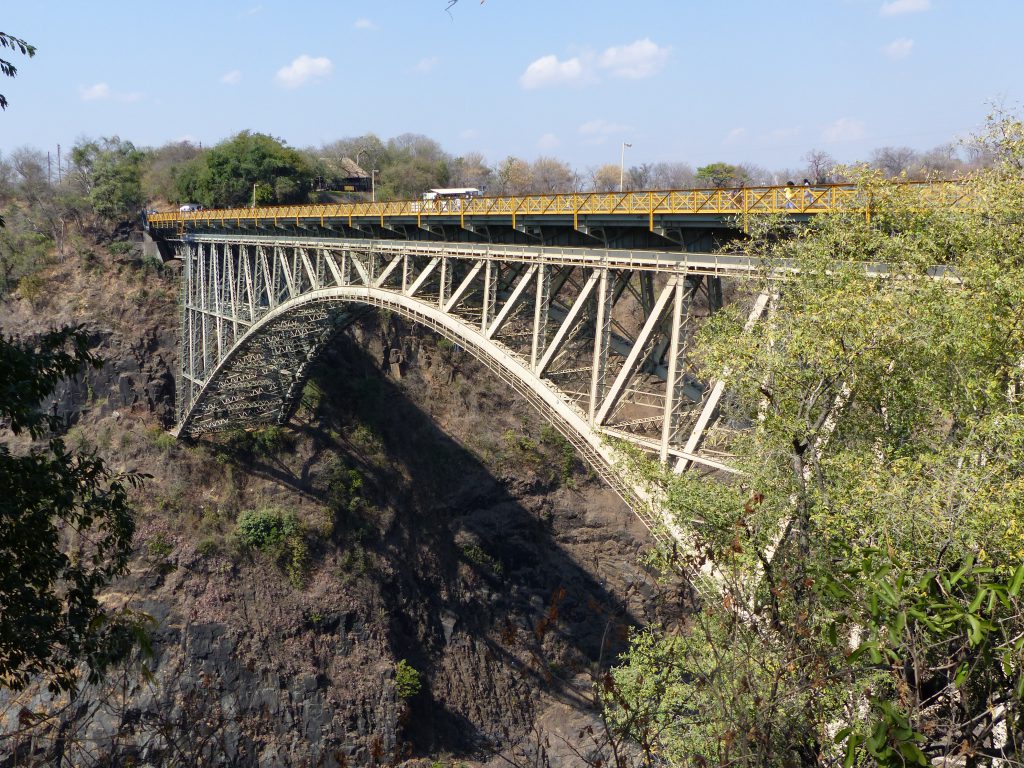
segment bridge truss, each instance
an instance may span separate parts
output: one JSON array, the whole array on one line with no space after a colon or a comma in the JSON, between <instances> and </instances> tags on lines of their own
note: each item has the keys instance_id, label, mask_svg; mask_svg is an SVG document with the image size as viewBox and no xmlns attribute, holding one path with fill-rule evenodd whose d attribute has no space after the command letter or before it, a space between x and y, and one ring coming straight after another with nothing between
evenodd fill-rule
<instances>
[{"instance_id":1,"label":"bridge truss","mask_svg":"<svg viewBox=\"0 0 1024 768\"><path fill-rule=\"evenodd\" d=\"M285 421L294 409L313 361L328 342L368 306L384 309L426 326L472 353L544 414L622 496L656 534L682 540L683 534L658 511L643 488L631 483L619 465L618 440L681 470L694 466L708 472L731 473L727 455L730 431L715 420L724 386L697 379L686 356L693 331L724 302L722 277L760 275L763 266L745 257L661 251L629 251L373 240L312 239L200 234L172 242L185 267L182 283L182 349L178 435L193 437L206 432ZM751 322L765 309L767 294L752 300Z\"/></svg>"}]
</instances>

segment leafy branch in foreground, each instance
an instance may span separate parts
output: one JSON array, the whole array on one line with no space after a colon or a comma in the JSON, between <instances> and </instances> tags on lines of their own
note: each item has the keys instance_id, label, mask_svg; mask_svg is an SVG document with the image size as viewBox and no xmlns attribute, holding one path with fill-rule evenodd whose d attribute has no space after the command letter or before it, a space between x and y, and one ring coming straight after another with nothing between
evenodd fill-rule
<instances>
[{"instance_id":1,"label":"leafy branch in foreground","mask_svg":"<svg viewBox=\"0 0 1024 768\"><path fill-rule=\"evenodd\" d=\"M137 474L114 474L97 455L83 449L69 450L60 436L46 434L60 426L60 419L41 410L63 380L102 363L88 348L88 337L81 327L51 331L33 342L0 337L0 426L15 436L25 432L38 442L15 454L9 444L0 444L0 684L18 690L34 680L44 679L52 692L74 690L84 664L89 681L97 681L108 667L138 645L146 646L145 617L127 609L102 605L99 594L114 579L127 573L135 524L127 493L143 479Z\"/></svg>"},{"instance_id":2,"label":"leafy branch in foreground","mask_svg":"<svg viewBox=\"0 0 1024 768\"><path fill-rule=\"evenodd\" d=\"M5 33L0 32L0 47L11 49L29 57L34 56L36 51L35 47L21 39ZM17 68L13 63L0 57L0 74L9 77L15 77L17 73ZM0 109L6 109L8 102L4 95L0 93Z\"/></svg>"},{"instance_id":3,"label":"leafy branch in foreground","mask_svg":"<svg viewBox=\"0 0 1024 768\"><path fill-rule=\"evenodd\" d=\"M729 372L729 423L747 426L729 448L742 475L732 483L687 476L665 478L667 497L680 523L693 531L698 558L713 558L717 573L703 585L703 605L684 631L651 630L635 639L606 700L608 717L642 744L654 742L645 764L757 766L987 764L1024 765L1024 612L1020 597L1024 569L1024 323L1024 123L996 113L980 141L999 164L963 181L967 198L981 204L956 207L938 200L923 203L905 188L864 171L856 181L872 204L871 218L854 211L821 216L802 230L779 232L769 221L743 248L767 260L788 259L800 272L783 284L756 285L774 294L770 313L750 332L744 332L745 307L719 312L697 340L696 355L706 380ZM887 278L868 277L862 262L887 263ZM928 273L941 264L957 279L934 280Z\"/></svg>"}]
</instances>

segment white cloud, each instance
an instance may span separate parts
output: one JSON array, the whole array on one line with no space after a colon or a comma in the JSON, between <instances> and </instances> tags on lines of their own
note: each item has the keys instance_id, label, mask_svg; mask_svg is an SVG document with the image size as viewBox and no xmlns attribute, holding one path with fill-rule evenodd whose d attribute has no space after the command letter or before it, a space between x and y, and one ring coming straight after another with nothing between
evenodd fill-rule
<instances>
[{"instance_id":1,"label":"white cloud","mask_svg":"<svg viewBox=\"0 0 1024 768\"><path fill-rule=\"evenodd\" d=\"M899 38L886 45L883 49L886 56L893 60L897 60L906 58L910 56L915 42L909 38Z\"/></svg>"},{"instance_id":2,"label":"white cloud","mask_svg":"<svg viewBox=\"0 0 1024 768\"><path fill-rule=\"evenodd\" d=\"M108 84L103 82L87 87L80 87L79 91L82 99L86 101L107 99L112 95Z\"/></svg>"},{"instance_id":3,"label":"white cloud","mask_svg":"<svg viewBox=\"0 0 1024 768\"><path fill-rule=\"evenodd\" d=\"M239 83L241 79L241 72L236 69L221 75L220 82L227 85L235 85Z\"/></svg>"},{"instance_id":4,"label":"white cloud","mask_svg":"<svg viewBox=\"0 0 1024 768\"><path fill-rule=\"evenodd\" d=\"M609 135L623 133L630 130L631 127L627 125L611 122L601 119L596 119L587 122L579 126L579 133L585 135Z\"/></svg>"},{"instance_id":5,"label":"white cloud","mask_svg":"<svg viewBox=\"0 0 1024 768\"><path fill-rule=\"evenodd\" d=\"M370 19L366 18L360 18L355 21L353 25L355 29L366 30L371 30L376 29L376 25Z\"/></svg>"},{"instance_id":6,"label":"white cloud","mask_svg":"<svg viewBox=\"0 0 1024 768\"><path fill-rule=\"evenodd\" d=\"M883 3L880 9L881 15L886 16L899 15L908 13L919 12L930 10L931 6L931 0L893 0Z\"/></svg>"},{"instance_id":7,"label":"white cloud","mask_svg":"<svg viewBox=\"0 0 1024 768\"><path fill-rule=\"evenodd\" d=\"M731 129L722 141L722 143L727 145L736 143L744 137L747 132L745 127L737 127L732 129Z\"/></svg>"},{"instance_id":8,"label":"white cloud","mask_svg":"<svg viewBox=\"0 0 1024 768\"><path fill-rule=\"evenodd\" d=\"M658 73L667 63L671 49L667 47L660 47L648 38L644 38L628 45L608 47L599 57L599 66L610 71L613 76L631 79L642 79Z\"/></svg>"},{"instance_id":9,"label":"white cloud","mask_svg":"<svg viewBox=\"0 0 1024 768\"><path fill-rule=\"evenodd\" d=\"M537 142L537 148L544 150L551 150L557 147L560 143L556 135L550 132L542 135Z\"/></svg>"},{"instance_id":10,"label":"white cloud","mask_svg":"<svg viewBox=\"0 0 1024 768\"><path fill-rule=\"evenodd\" d=\"M420 73L429 73L436 67L439 62L439 58L435 56L431 57L426 57L422 59L415 65L414 70Z\"/></svg>"},{"instance_id":11,"label":"white cloud","mask_svg":"<svg viewBox=\"0 0 1024 768\"><path fill-rule=\"evenodd\" d=\"M276 81L283 87L291 89L297 88L314 81L329 76L333 70L333 63L326 57L313 57L303 54L288 65L279 69L275 76Z\"/></svg>"},{"instance_id":12,"label":"white cloud","mask_svg":"<svg viewBox=\"0 0 1024 768\"><path fill-rule=\"evenodd\" d=\"M555 54L550 54L534 60L519 78L520 85L525 89L565 85L584 85L600 81L600 74L605 73L613 78L638 79L653 76L663 69L670 56L671 48L659 46L646 37L626 45L609 47L599 54L589 51L585 51L574 57L562 60Z\"/></svg>"},{"instance_id":13,"label":"white cloud","mask_svg":"<svg viewBox=\"0 0 1024 768\"><path fill-rule=\"evenodd\" d=\"M561 62L554 54L539 58L531 63L519 79L521 86L526 89L532 89L557 85L578 84L584 81L586 74L581 60L576 57Z\"/></svg>"},{"instance_id":14,"label":"white cloud","mask_svg":"<svg viewBox=\"0 0 1024 768\"><path fill-rule=\"evenodd\" d=\"M92 101L107 100L128 103L136 102L142 99L144 95L139 92L119 92L112 90L107 83L101 82L87 87L83 86L79 88L80 96L83 101Z\"/></svg>"},{"instance_id":15,"label":"white cloud","mask_svg":"<svg viewBox=\"0 0 1024 768\"><path fill-rule=\"evenodd\" d=\"M842 117L826 127L822 133L822 139L826 142L840 142L855 141L864 138L865 134L865 127L862 121L852 118Z\"/></svg>"}]
</instances>

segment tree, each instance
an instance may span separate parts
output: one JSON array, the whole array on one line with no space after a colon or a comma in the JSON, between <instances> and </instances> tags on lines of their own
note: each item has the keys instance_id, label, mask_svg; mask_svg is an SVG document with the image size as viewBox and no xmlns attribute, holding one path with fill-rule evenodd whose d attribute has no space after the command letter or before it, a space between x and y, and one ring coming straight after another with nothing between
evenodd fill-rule
<instances>
[{"instance_id":1,"label":"tree","mask_svg":"<svg viewBox=\"0 0 1024 768\"><path fill-rule=\"evenodd\" d=\"M535 194L544 194L563 193L572 191L574 175L570 165L551 157L538 157L531 166L530 171L531 179L528 192Z\"/></svg>"},{"instance_id":2,"label":"tree","mask_svg":"<svg viewBox=\"0 0 1024 768\"><path fill-rule=\"evenodd\" d=\"M620 169L618 165L612 164L604 164L590 171L592 190L596 192L605 192L618 191Z\"/></svg>"},{"instance_id":3,"label":"tree","mask_svg":"<svg viewBox=\"0 0 1024 768\"><path fill-rule=\"evenodd\" d=\"M693 186L695 178L694 169L688 163L676 163L660 162L653 165L651 183L655 189L685 189Z\"/></svg>"},{"instance_id":4,"label":"tree","mask_svg":"<svg viewBox=\"0 0 1024 768\"><path fill-rule=\"evenodd\" d=\"M769 264L783 258L800 272L781 285L767 279L759 287L773 297L765 320L745 332L746 307L718 312L695 346L706 379L726 378L731 395L727 421L749 426L730 448L742 476L732 483L685 475L662 478L680 522L698 520L692 553L676 554L675 564L697 570L711 557L716 573L697 580L702 606L685 633L649 631L636 637L625 663L604 688L610 720L672 764L789 765L882 765L981 764L1024 757L1024 599L1024 516L1019 499L1024 486L1024 329L1018 321L1024 298L1024 184L1018 168L1024 149L1006 138L1024 135L1021 120L994 119L982 140L1001 164L966 181L963 194L985 205L952 209L869 171L857 178L861 195L872 200L871 219L855 211L819 218L794 238L786 222L765 222L744 249ZM889 276L880 279L864 269L864 260L886 263ZM935 280L935 265L952 270Z\"/></svg>"},{"instance_id":5,"label":"tree","mask_svg":"<svg viewBox=\"0 0 1024 768\"><path fill-rule=\"evenodd\" d=\"M873 151L871 157L871 165L884 173L887 178L896 178L911 171L917 161L917 153L909 147L897 147L885 146Z\"/></svg>"},{"instance_id":6,"label":"tree","mask_svg":"<svg viewBox=\"0 0 1024 768\"><path fill-rule=\"evenodd\" d=\"M35 47L23 40L8 34L0 32L0 47L7 48L32 58L36 52ZM0 73L8 77L15 77L17 73L17 68L12 62L0 57ZM0 93L0 109L6 109L8 103L6 97Z\"/></svg>"},{"instance_id":7,"label":"tree","mask_svg":"<svg viewBox=\"0 0 1024 768\"><path fill-rule=\"evenodd\" d=\"M486 192L493 178L493 171L488 165L483 155L477 152L470 152L458 158L453 161L450 176L452 183L456 186L476 188Z\"/></svg>"},{"instance_id":8,"label":"tree","mask_svg":"<svg viewBox=\"0 0 1024 768\"><path fill-rule=\"evenodd\" d=\"M498 194L505 195L515 195L528 194L532 184L532 173L530 164L519 158L511 156L500 162L495 170L495 181Z\"/></svg>"},{"instance_id":9,"label":"tree","mask_svg":"<svg viewBox=\"0 0 1024 768\"><path fill-rule=\"evenodd\" d=\"M723 162L716 162L697 168L695 176L697 182L703 185L718 188L738 186L743 180L739 177L740 171L736 166Z\"/></svg>"},{"instance_id":10,"label":"tree","mask_svg":"<svg viewBox=\"0 0 1024 768\"><path fill-rule=\"evenodd\" d=\"M101 363L88 349L88 336L78 327L49 332L34 342L0 338L0 424L17 436L23 433L43 442L15 455L7 444L0 445L0 684L17 689L34 679L43 678L53 692L74 690L83 663L89 680L99 679L110 664L121 658L143 638L140 616L127 610L103 606L99 594L114 578L126 574L135 526L128 500L128 487L139 483L138 475L114 475L100 458L84 450L69 450L61 438L51 433L61 426L58 418L40 411L43 404L53 397L61 380Z\"/></svg>"},{"instance_id":11,"label":"tree","mask_svg":"<svg viewBox=\"0 0 1024 768\"><path fill-rule=\"evenodd\" d=\"M73 165L72 178L77 181L81 193L85 195L96 214L108 222L118 223L134 216L142 207L144 200L141 183L141 167L143 156L131 143L114 136L93 140L80 141L72 148L71 159Z\"/></svg>"},{"instance_id":12,"label":"tree","mask_svg":"<svg viewBox=\"0 0 1024 768\"><path fill-rule=\"evenodd\" d=\"M825 151L812 149L805 154L802 158L806 164L806 176L815 183L820 184L828 182L837 163L833 156Z\"/></svg>"},{"instance_id":13,"label":"tree","mask_svg":"<svg viewBox=\"0 0 1024 768\"><path fill-rule=\"evenodd\" d=\"M170 143L155 149L150 149L145 152L142 162L141 185L144 200L170 200L177 198L176 189L177 179L184 165L198 156L202 150L194 144L188 141Z\"/></svg>"},{"instance_id":14,"label":"tree","mask_svg":"<svg viewBox=\"0 0 1024 768\"><path fill-rule=\"evenodd\" d=\"M276 138L263 134L243 131L196 157L182 168L177 178L176 185L179 199L194 201L209 207L247 206L252 202L254 183L269 196L268 202L282 204L304 202L312 186L314 171L305 157Z\"/></svg>"}]
</instances>

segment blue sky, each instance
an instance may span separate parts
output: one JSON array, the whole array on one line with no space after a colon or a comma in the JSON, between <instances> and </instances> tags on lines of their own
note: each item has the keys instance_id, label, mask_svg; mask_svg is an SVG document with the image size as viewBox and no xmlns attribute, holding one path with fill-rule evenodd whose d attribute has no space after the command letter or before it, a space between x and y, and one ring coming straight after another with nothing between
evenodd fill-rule
<instances>
[{"instance_id":1,"label":"blue sky","mask_svg":"<svg viewBox=\"0 0 1024 768\"><path fill-rule=\"evenodd\" d=\"M631 143L625 163L683 161L698 165L713 161L752 162L772 168L797 167L807 149L823 149L842 162L865 158L873 147L890 144L926 149L978 129L993 100L1018 110L1024 91L1020 30L1024 28L1022 0L629 0L462 0L446 14L446 0L291 0L224 0L152 2L24 0L3 8L0 29L36 44L39 53L31 60L15 56L20 75L0 83L11 104L0 116L0 153L24 145L54 150L84 136L117 135L147 147L186 138L210 145L244 128L270 133L299 148L372 131L385 139L406 132L427 134L455 154L479 150L493 163L506 156L554 155L581 169L618 161L622 141Z\"/></svg>"}]
</instances>

